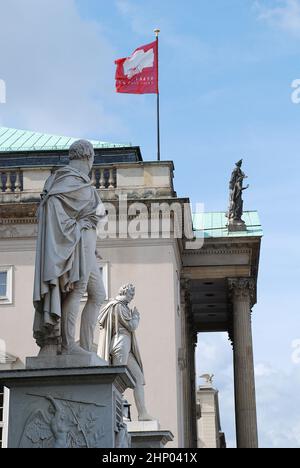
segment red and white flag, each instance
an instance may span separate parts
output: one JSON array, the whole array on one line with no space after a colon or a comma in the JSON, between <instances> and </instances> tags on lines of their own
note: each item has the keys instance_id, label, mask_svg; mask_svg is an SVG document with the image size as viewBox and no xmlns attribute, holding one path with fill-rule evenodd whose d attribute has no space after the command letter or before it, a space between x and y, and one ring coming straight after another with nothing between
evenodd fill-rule
<instances>
[{"instance_id":1,"label":"red and white flag","mask_svg":"<svg viewBox=\"0 0 300 468\"><path fill-rule=\"evenodd\" d=\"M158 48L157 41L151 43L136 49L130 57L116 60L115 63L117 67L116 72L116 90L118 93L141 94L158 94Z\"/></svg>"}]
</instances>

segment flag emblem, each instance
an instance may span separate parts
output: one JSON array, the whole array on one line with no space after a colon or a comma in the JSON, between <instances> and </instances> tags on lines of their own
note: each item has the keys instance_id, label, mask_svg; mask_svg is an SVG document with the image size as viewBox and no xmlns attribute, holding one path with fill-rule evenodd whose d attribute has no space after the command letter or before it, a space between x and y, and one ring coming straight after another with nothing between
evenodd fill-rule
<instances>
[{"instance_id":1,"label":"flag emblem","mask_svg":"<svg viewBox=\"0 0 300 468\"><path fill-rule=\"evenodd\" d=\"M119 59L115 61L117 67L116 72L116 91L119 93L142 94L158 94L158 49L156 40L155 42L146 45L136 49L130 57Z\"/></svg>"}]
</instances>

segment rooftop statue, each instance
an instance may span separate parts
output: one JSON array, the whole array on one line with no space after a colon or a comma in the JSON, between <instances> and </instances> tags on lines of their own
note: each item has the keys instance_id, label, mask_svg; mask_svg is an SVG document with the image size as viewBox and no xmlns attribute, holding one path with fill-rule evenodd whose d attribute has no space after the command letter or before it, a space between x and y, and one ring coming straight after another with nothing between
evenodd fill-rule
<instances>
[{"instance_id":1,"label":"rooftop statue","mask_svg":"<svg viewBox=\"0 0 300 468\"><path fill-rule=\"evenodd\" d=\"M240 160L240 161L236 163L236 167L232 173L230 183L230 199L229 210L227 215L229 223L229 228L232 228L234 230L242 230L246 229L245 223L242 219L243 211L243 200L242 195L243 191L249 188L249 185L243 188L244 179L248 178L241 168L244 160Z\"/></svg>"},{"instance_id":2,"label":"rooftop statue","mask_svg":"<svg viewBox=\"0 0 300 468\"><path fill-rule=\"evenodd\" d=\"M46 181L38 214L38 234L36 254L34 293L33 299L35 308L34 337L41 350L39 355L74 354L89 354L92 349L94 331L100 308L105 299L105 291L96 256L96 229L99 221L106 219L105 209L89 176L94 160L94 150L91 142L80 140L70 146L69 154L70 162L68 166L59 169ZM75 327L80 309L80 302L87 290L88 298L82 314L80 336L80 346L75 343Z\"/></svg>"},{"instance_id":3,"label":"rooftop statue","mask_svg":"<svg viewBox=\"0 0 300 468\"><path fill-rule=\"evenodd\" d=\"M139 421L150 421L154 419L148 414L145 403L144 387L145 383L143 367L135 332L139 325L140 319L140 314L136 308L130 309L129 305L135 297L135 288L131 283L122 287L116 299L111 301L102 309L98 320L100 327L100 336L98 354L100 357L114 366L127 366L131 372L136 381L136 386L134 390L135 403L137 408Z\"/></svg>"},{"instance_id":4,"label":"rooftop statue","mask_svg":"<svg viewBox=\"0 0 300 468\"><path fill-rule=\"evenodd\" d=\"M202 379L204 379L206 384L209 385L213 385L213 382L214 374L210 375L211 374L204 374L199 377Z\"/></svg>"}]
</instances>

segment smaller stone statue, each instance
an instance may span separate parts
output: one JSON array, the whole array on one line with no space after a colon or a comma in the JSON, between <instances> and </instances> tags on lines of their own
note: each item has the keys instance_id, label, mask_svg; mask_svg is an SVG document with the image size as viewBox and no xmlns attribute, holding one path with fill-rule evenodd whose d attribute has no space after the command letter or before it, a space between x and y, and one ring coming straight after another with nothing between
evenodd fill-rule
<instances>
[{"instance_id":1,"label":"smaller stone statue","mask_svg":"<svg viewBox=\"0 0 300 468\"><path fill-rule=\"evenodd\" d=\"M211 374L204 374L200 376L200 378L205 380L206 385L211 385L212 387L213 383L214 374L210 375Z\"/></svg>"},{"instance_id":2,"label":"smaller stone statue","mask_svg":"<svg viewBox=\"0 0 300 468\"><path fill-rule=\"evenodd\" d=\"M242 230L246 230L246 225L242 219L243 211L243 200L242 195L243 191L249 188L249 185L243 188L244 179L248 178L241 168L244 160L240 160L240 161L236 163L236 167L232 173L230 183L230 199L229 210L227 214L228 220L228 224L229 230L235 231Z\"/></svg>"},{"instance_id":3,"label":"smaller stone statue","mask_svg":"<svg viewBox=\"0 0 300 468\"><path fill-rule=\"evenodd\" d=\"M129 304L134 299L135 293L135 288L131 283L121 288L118 296L104 307L101 311L98 320L100 327L100 337L98 351L98 355L114 366L127 366L136 381L136 386L134 390L135 403L137 408L139 421L150 421L155 420L148 413L145 404L145 397L144 390L145 382L142 362L135 333L140 321L140 314L136 308L130 309Z\"/></svg>"}]
</instances>

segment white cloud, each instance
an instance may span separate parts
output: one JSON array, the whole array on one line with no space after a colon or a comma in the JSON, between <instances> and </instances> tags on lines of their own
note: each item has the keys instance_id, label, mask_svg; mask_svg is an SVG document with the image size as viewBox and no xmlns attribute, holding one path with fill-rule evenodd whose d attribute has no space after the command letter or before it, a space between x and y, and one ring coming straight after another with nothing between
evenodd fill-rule
<instances>
[{"instance_id":1,"label":"white cloud","mask_svg":"<svg viewBox=\"0 0 300 468\"><path fill-rule=\"evenodd\" d=\"M262 0L260 1L256 1L255 3L258 10L258 17L259 19L288 32L296 36L300 36L300 0L281 0L273 1L270 3Z\"/></svg>"},{"instance_id":2,"label":"white cloud","mask_svg":"<svg viewBox=\"0 0 300 468\"><path fill-rule=\"evenodd\" d=\"M300 379L300 367L292 369L293 371L286 372L278 369L274 369L268 375L264 375L257 377L256 381L258 414L258 422L260 433L261 446L269 448L300 448L300 415L298 410L300 403L299 389Z\"/></svg>"},{"instance_id":3,"label":"white cloud","mask_svg":"<svg viewBox=\"0 0 300 468\"><path fill-rule=\"evenodd\" d=\"M170 56L169 60L174 62L177 68L179 62L184 70L185 64L197 64L211 60L212 55L215 55L215 51L201 40L198 36L189 34L186 30L183 35L181 31L174 29L174 24L167 17L162 15L161 8L149 4L145 5L140 2L129 0L116 0L116 5L119 12L128 22L133 32L138 35L143 37L143 41L148 36L150 43L151 33L154 41L154 29L158 27L161 31L160 40L164 43L166 47L173 49L177 53Z\"/></svg>"},{"instance_id":4,"label":"white cloud","mask_svg":"<svg viewBox=\"0 0 300 468\"><path fill-rule=\"evenodd\" d=\"M155 11L152 7L149 11L148 7L145 15L145 5L138 5L137 3L127 0L116 0L116 4L117 8L121 15L128 19L133 32L139 35L145 36L152 33L156 27L162 27L165 22L161 17L159 11Z\"/></svg>"},{"instance_id":5,"label":"white cloud","mask_svg":"<svg viewBox=\"0 0 300 468\"><path fill-rule=\"evenodd\" d=\"M274 372L272 368L269 364L262 363L258 363L255 367L255 374L256 378L267 376L267 377L273 374L274 374Z\"/></svg>"},{"instance_id":6,"label":"white cloud","mask_svg":"<svg viewBox=\"0 0 300 468\"><path fill-rule=\"evenodd\" d=\"M0 30L1 55L0 60L0 78L6 80L7 90L7 104L0 107L0 124L77 136L91 136L101 139L104 134L119 135L122 124L110 110L108 103L114 100L114 59L116 55L113 48L106 39L98 23L84 20L80 17L75 0L11 0L7 2L1 1Z\"/></svg>"}]
</instances>

